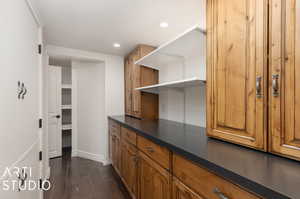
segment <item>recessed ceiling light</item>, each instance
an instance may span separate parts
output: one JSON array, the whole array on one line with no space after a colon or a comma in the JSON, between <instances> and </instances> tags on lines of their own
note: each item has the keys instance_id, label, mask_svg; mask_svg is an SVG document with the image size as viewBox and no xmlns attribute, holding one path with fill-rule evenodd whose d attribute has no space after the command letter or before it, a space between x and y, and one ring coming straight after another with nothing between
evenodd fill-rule
<instances>
[{"instance_id":1,"label":"recessed ceiling light","mask_svg":"<svg viewBox=\"0 0 300 199\"><path fill-rule=\"evenodd\" d=\"M161 22L160 25L161 28L167 28L169 26L167 22Z\"/></svg>"},{"instance_id":2,"label":"recessed ceiling light","mask_svg":"<svg viewBox=\"0 0 300 199\"><path fill-rule=\"evenodd\" d=\"M116 48L120 48L121 45L119 43L115 43L112 45Z\"/></svg>"}]
</instances>

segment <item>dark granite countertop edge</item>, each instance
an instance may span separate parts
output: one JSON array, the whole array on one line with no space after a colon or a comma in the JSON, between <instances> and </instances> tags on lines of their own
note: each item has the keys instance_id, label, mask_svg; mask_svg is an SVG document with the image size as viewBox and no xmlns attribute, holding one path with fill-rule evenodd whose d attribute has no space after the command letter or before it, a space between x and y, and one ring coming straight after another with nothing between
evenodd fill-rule
<instances>
[{"instance_id":1,"label":"dark granite countertop edge","mask_svg":"<svg viewBox=\"0 0 300 199\"><path fill-rule=\"evenodd\" d=\"M159 145L163 146L167 148L173 152L203 167L217 175L244 189L253 193L261 197L268 199L290 199L290 198L280 193L262 185L246 178L227 169L222 167L221 165L218 165L207 160L194 154L189 152L186 150L169 143L150 135L150 134L144 132L140 129L131 126L110 116L108 118L113 120L127 128L139 133L142 136L150 140Z\"/></svg>"}]
</instances>

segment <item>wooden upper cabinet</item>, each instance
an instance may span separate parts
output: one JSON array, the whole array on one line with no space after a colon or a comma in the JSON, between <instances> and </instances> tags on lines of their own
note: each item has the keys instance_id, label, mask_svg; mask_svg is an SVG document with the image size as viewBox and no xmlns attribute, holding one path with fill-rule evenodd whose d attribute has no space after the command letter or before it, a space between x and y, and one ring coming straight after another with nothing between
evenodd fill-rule
<instances>
[{"instance_id":1,"label":"wooden upper cabinet","mask_svg":"<svg viewBox=\"0 0 300 199\"><path fill-rule=\"evenodd\" d=\"M147 156L145 155L141 152L139 152L139 176L138 174L139 180L139 199L171 199L171 185L170 183L171 179L170 174Z\"/></svg>"},{"instance_id":2,"label":"wooden upper cabinet","mask_svg":"<svg viewBox=\"0 0 300 199\"><path fill-rule=\"evenodd\" d=\"M207 57L207 135L261 150L266 150L266 122L267 76L267 20L268 16L267 9L268 0L233 0L229 1L219 0L208 0L207 9Z\"/></svg>"},{"instance_id":3,"label":"wooden upper cabinet","mask_svg":"<svg viewBox=\"0 0 300 199\"><path fill-rule=\"evenodd\" d=\"M269 83L270 87L269 94L270 104L269 115L270 139L269 150L275 153L279 153L295 159L300 160L300 0L288 0L284 1L278 0L272 0L270 8L270 79Z\"/></svg>"},{"instance_id":4,"label":"wooden upper cabinet","mask_svg":"<svg viewBox=\"0 0 300 199\"><path fill-rule=\"evenodd\" d=\"M127 115L131 115L132 113L132 108L131 110L132 104L132 99L131 101L132 91L132 59L129 57L125 59L125 66L124 70L125 78L124 76L125 84L125 112Z\"/></svg>"},{"instance_id":5,"label":"wooden upper cabinet","mask_svg":"<svg viewBox=\"0 0 300 199\"><path fill-rule=\"evenodd\" d=\"M136 88L141 87L141 68L139 65L133 64L132 67L132 106L133 117L134 116L138 118L141 118L141 92L137 90L135 90ZM139 48L132 54L132 59L134 64L140 57L140 52Z\"/></svg>"},{"instance_id":6,"label":"wooden upper cabinet","mask_svg":"<svg viewBox=\"0 0 300 199\"><path fill-rule=\"evenodd\" d=\"M148 85L158 84L158 70L157 70L143 66L137 65L134 63L141 58L145 56L156 48L150 46L144 45L140 45L126 57L125 62L125 111L126 115L133 116L137 118L148 119L158 119L158 94L143 93L135 89L141 87Z\"/></svg>"}]
</instances>

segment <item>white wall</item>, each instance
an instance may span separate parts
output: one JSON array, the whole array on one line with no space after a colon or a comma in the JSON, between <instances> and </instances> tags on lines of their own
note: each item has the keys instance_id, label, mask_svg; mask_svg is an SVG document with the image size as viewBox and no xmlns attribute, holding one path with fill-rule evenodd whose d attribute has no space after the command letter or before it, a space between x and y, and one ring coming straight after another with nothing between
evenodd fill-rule
<instances>
[{"instance_id":1,"label":"white wall","mask_svg":"<svg viewBox=\"0 0 300 199\"><path fill-rule=\"evenodd\" d=\"M123 57L98 53L60 47L59 46L47 46L47 55L54 57L67 57L73 60L72 65L73 69L72 76L73 93L72 100L73 104L79 104L79 101L89 100L87 99L83 99L75 93L77 87L83 88L81 82L89 72L86 68L90 68L93 72L86 81L87 83L93 81L100 81L98 82L94 82L92 86L96 86L95 90L85 87L85 91L81 91L81 89L77 92L100 92L98 95L97 103L90 98L92 103L96 104L93 108L98 112L93 112L94 117L81 118L80 113L81 111L85 114L89 107L89 103L84 106L88 106L86 110L81 109L85 107L78 106L79 111L73 106L72 119L78 121L84 118L85 122L79 126L74 126L76 122L73 122L72 129L73 127L72 136L72 155L91 159L102 162L105 164L109 162L108 157L108 125L107 116L112 115L120 115L124 114L124 64ZM91 122L96 129L88 129L89 133L87 135L81 134L81 129L84 129L84 125ZM98 67L91 69L94 67L98 62ZM74 70L82 71L82 75L78 72ZM94 77L92 81L90 76ZM85 95L89 95L89 93L85 93ZM104 113L102 109L104 106ZM85 68L83 69L77 69L79 68ZM103 70L101 73L101 67ZM86 141L87 139L91 141Z\"/></svg>"},{"instance_id":2,"label":"white wall","mask_svg":"<svg viewBox=\"0 0 300 199\"><path fill-rule=\"evenodd\" d=\"M28 2L23 0L7 0L1 2L0 11L0 25L1 29L0 46L0 63L1 67L0 80L0 109L2 113L0 117L0 181L2 181L3 173L5 168L28 166L32 167L32 176L28 178L36 180L40 177L40 165L37 158L40 147L40 141L38 125L38 119L40 115L40 86L41 80L40 73L40 61L37 52L37 45L41 37L39 33L40 26L32 15L33 11L28 6ZM0 198L7 198L14 199L21 198L22 194L26 198L38 199L39 195L38 191L7 192L3 190L2 183L0 183ZM25 86L28 91L23 100L18 100L18 81L24 82ZM15 175L10 178L15 180Z\"/></svg>"},{"instance_id":3,"label":"white wall","mask_svg":"<svg viewBox=\"0 0 300 199\"><path fill-rule=\"evenodd\" d=\"M205 106L205 102L206 98L205 91L205 86L197 86L183 89L172 89L164 90L160 91L159 98L159 110L160 118L194 125L204 127L206 126L205 113L206 115ZM159 81L160 83L177 80L185 79L195 77L205 80L206 76L205 52L199 52L193 56L184 58L180 61L177 60L175 63L168 63L164 66L160 66L159 75ZM203 40L203 43L198 45L203 45L203 49L205 49L205 43Z\"/></svg>"},{"instance_id":4,"label":"white wall","mask_svg":"<svg viewBox=\"0 0 300 199\"><path fill-rule=\"evenodd\" d=\"M79 156L92 155L96 159L100 161L104 160L105 148L106 144L105 131L105 86L105 64L103 63L100 64L79 62L73 62L72 66L73 68L73 73L77 73L76 74L77 79L72 81L76 81L76 88L73 89L73 92L76 92L76 104L73 104L73 108L76 105L77 119L73 125L77 125L77 152Z\"/></svg>"}]
</instances>

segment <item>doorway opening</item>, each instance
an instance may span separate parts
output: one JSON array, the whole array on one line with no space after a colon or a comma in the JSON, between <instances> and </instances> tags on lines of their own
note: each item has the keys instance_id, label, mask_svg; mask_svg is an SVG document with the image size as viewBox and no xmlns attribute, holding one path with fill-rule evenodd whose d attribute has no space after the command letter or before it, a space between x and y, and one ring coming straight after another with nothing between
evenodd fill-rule
<instances>
[{"instance_id":1,"label":"doorway opening","mask_svg":"<svg viewBox=\"0 0 300 199\"><path fill-rule=\"evenodd\" d=\"M49 57L49 68L48 75L49 79L48 84L49 100L48 98L49 116L48 120L49 126L49 158L55 158L63 156L71 157L72 147L72 95L72 67L71 60L61 59L53 57Z\"/></svg>"}]
</instances>

